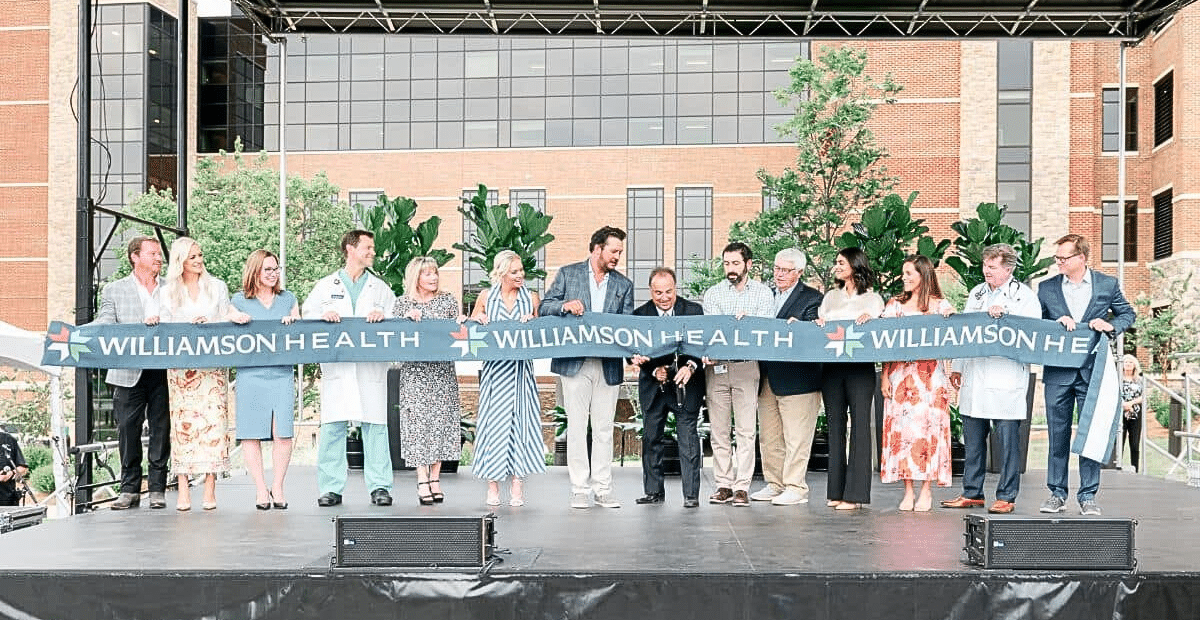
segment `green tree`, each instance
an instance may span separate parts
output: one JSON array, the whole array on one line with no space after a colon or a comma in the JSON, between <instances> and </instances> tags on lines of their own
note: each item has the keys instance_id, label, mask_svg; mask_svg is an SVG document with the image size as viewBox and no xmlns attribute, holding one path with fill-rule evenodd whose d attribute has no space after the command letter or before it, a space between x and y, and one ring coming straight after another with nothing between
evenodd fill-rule
<instances>
[{"instance_id":1,"label":"green tree","mask_svg":"<svg viewBox=\"0 0 1200 620\"><path fill-rule=\"evenodd\" d=\"M897 182L880 162L888 155L867 125L879 103L891 103L901 88L888 75L880 82L866 75L867 53L849 47L823 48L817 60L799 59L790 71L791 83L774 94L780 103L795 110L793 117L776 128L781 135L795 139L797 150L795 164L776 175L761 169L757 175L767 193L779 203L777 208L766 210L754 220L733 224L729 239L746 242L754 252L761 277L766 278L775 253L787 247L799 247L810 256L805 280L818 279L827 286L832 284L831 269L836 252L833 241L844 230L848 216L878 203Z\"/></svg>"},{"instance_id":2,"label":"green tree","mask_svg":"<svg viewBox=\"0 0 1200 620\"><path fill-rule=\"evenodd\" d=\"M1024 233L1004 223L1003 218L1007 208L998 206L994 203L980 203L977 208L978 217L951 223L951 229L959 235L953 240L954 254L946 259L946 263L956 272L968 292L983 281L983 249L990 245L1004 243L1011 245L1018 255L1018 264L1012 275L1018 281L1028 283L1034 279L1046 274L1054 259L1050 256L1038 259L1044 241L1042 237L1030 243Z\"/></svg>"},{"instance_id":3,"label":"green tree","mask_svg":"<svg viewBox=\"0 0 1200 620\"><path fill-rule=\"evenodd\" d=\"M1159 301L1168 302L1163 306L1144 293L1133 302L1139 311L1132 332L1127 332L1128 336L1137 346L1149 349L1153 367L1164 375L1176 369L1177 361L1171 356L1176 353L1194 351L1197 345L1197 328L1195 323L1197 307L1191 287L1192 274L1190 270L1177 275L1169 275L1158 266L1150 266L1154 282L1158 285L1153 288L1163 293Z\"/></svg>"},{"instance_id":4,"label":"green tree","mask_svg":"<svg viewBox=\"0 0 1200 620\"><path fill-rule=\"evenodd\" d=\"M539 212L527 203L519 203L516 215L511 215L509 204L487 205L488 187L479 183L477 192L470 198L462 198L463 204L458 210L464 217L475 225L475 230L469 239L453 244L453 248L462 251L467 260L481 266L485 276L477 283L463 283L467 286L477 285L480 290L491 286L487 275L492 269L495 256L502 250L514 250L521 258L527 279L534 280L544 279L547 275L545 270L537 264L537 252L555 239L548 231L552 216Z\"/></svg>"},{"instance_id":5,"label":"green tree","mask_svg":"<svg viewBox=\"0 0 1200 620\"><path fill-rule=\"evenodd\" d=\"M231 154L221 150L218 156L200 158L197 162L188 209L188 232L204 249L206 267L212 274L225 282L233 293L240 288L243 266L249 253L260 248L278 252L279 230L278 170L268 166L265 152L251 158L243 153L239 140ZM342 235L352 227L351 211L346 203L337 201L338 188L330 182L322 171L309 179L289 175L287 182L286 286L303 301L316 281L338 268L342 261L338 244ZM150 191L134 199L129 208L131 213L145 219L173 226L177 223L177 208L169 192ZM128 267L122 255L121 263L127 272Z\"/></svg>"},{"instance_id":6,"label":"green tree","mask_svg":"<svg viewBox=\"0 0 1200 620\"><path fill-rule=\"evenodd\" d=\"M902 292L901 271L906 257L914 253L928 257L936 267L950 246L950 240L934 241L923 219L912 219L911 207L919 193L913 191L906 201L895 194L889 194L878 204L867 209L862 215L862 219L837 239L837 248L858 247L865 252L880 276L879 293L886 299Z\"/></svg>"},{"instance_id":7,"label":"green tree","mask_svg":"<svg viewBox=\"0 0 1200 620\"><path fill-rule=\"evenodd\" d=\"M397 296L402 294L406 266L416 257L429 256L436 260L440 268L455 256L446 250L432 248L439 233L441 218L432 216L413 227L412 222L418 207L416 201L406 197L389 198L381 193L375 206L363 210L364 228L374 233L376 255L374 270L380 278L387 282Z\"/></svg>"}]
</instances>

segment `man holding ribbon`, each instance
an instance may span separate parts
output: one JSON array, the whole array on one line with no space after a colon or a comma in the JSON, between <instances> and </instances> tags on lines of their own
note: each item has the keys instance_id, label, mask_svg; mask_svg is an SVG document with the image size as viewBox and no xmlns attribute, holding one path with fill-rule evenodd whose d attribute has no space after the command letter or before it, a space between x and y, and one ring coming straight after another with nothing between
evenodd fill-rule
<instances>
[{"instance_id":1,"label":"man holding ribbon","mask_svg":"<svg viewBox=\"0 0 1200 620\"><path fill-rule=\"evenodd\" d=\"M1133 324L1137 314L1125 297L1116 278L1091 270L1088 266L1090 247L1085 238L1076 234L1068 234L1057 240L1055 259L1061 273L1041 283L1038 292L1043 318L1058 321L1070 332L1083 325L1114 338ZM1068 492L1068 462L1070 453L1071 427L1076 408L1082 413L1093 370L1103 372L1100 368L1093 369L1093 361L1089 360L1079 367L1044 366L1045 397L1049 440L1047 484L1051 494L1039 509L1045 513L1059 513L1065 508ZM1098 461L1079 455L1080 485L1076 494L1082 515L1100 515L1101 511L1094 499L1099 487L1101 465Z\"/></svg>"}]
</instances>

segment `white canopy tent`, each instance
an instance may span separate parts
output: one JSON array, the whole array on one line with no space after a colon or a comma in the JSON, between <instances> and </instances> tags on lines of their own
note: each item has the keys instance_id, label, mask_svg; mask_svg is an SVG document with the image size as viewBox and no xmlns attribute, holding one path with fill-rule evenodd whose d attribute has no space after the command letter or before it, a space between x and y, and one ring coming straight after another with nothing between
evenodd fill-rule
<instances>
[{"instance_id":1,"label":"white canopy tent","mask_svg":"<svg viewBox=\"0 0 1200 620\"><path fill-rule=\"evenodd\" d=\"M70 478L67 461L64 457L66 425L63 408L63 393L60 377L62 369L56 366L41 366L46 334L22 329L0 320L0 365L9 366L19 369L45 373L49 376L51 399L50 397L51 432L54 476L58 499L56 503L55 516L65 517L72 513L66 492Z\"/></svg>"}]
</instances>

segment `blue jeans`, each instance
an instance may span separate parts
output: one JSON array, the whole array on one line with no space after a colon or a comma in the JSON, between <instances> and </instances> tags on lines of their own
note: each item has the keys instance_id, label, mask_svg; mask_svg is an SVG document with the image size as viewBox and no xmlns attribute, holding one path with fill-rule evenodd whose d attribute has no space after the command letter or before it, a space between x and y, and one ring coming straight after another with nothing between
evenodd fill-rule
<instances>
[{"instance_id":1,"label":"blue jeans","mask_svg":"<svg viewBox=\"0 0 1200 620\"><path fill-rule=\"evenodd\" d=\"M1020 480L1020 456L1019 435L1020 420L1012 419L1003 419L993 420L962 415L961 419L963 424L963 435L965 447L965 458L963 478L963 496L972 499L984 499L984 484L987 456L987 437L994 427L995 437L1000 443L1000 452L1002 456L1000 475L995 495L996 499L1014 503L1019 492Z\"/></svg>"},{"instance_id":2,"label":"blue jeans","mask_svg":"<svg viewBox=\"0 0 1200 620\"><path fill-rule=\"evenodd\" d=\"M1045 384L1045 400L1047 412L1048 440L1047 486L1052 494L1065 500L1069 495L1068 467L1072 434L1072 424L1076 407L1083 409L1088 383L1076 373L1075 381L1068 385ZM1076 495L1079 502L1093 500L1099 488L1101 463L1079 456L1080 485Z\"/></svg>"}]
</instances>

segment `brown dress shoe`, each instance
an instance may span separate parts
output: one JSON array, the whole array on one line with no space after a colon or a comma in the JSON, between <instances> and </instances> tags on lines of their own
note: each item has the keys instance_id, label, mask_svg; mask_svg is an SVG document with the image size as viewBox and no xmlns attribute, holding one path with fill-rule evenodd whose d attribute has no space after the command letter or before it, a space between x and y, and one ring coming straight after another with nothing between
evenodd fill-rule
<instances>
[{"instance_id":1,"label":"brown dress shoe","mask_svg":"<svg viewBox=\"0 0 1200 620\"><path fill-rule=\"evenodd\" d=\"M988 509L988 513L1001 514L1012 513L1015 508L1015 503L1002 500L996 500Z\"/></svg>"},{"instance_id":2,"label":"brown dress shoe","mask_svg":"<svg viewBox=\"0 0 1200 620\"><path fill-rule=\"evenodd\" d=\"M739 490L734 492L732 500L732 506L739 507L746 507L750 506L750 500L747 491L743 490Z\"/></svg>"},{"instance_id":3,"label":"brown dress shoe","mask_svg":"<svg viewBox=\"0 0 1200 620\"><path fill-rule=\"evenodd\" d=\"M731 488L721 487L709 498L710 503L719 504L729 503L733 498L734 494Z\"/></svg>"},{"instance_id":4,"label":"brown dress shoe","mask_svg":"<svg viewBox=\"0 0 1200 620\"><path fill-rule=\"evenodd\" d=\"M947 508L980 508L985 505L985 501L982 499L971 499L960 495L954 499L942 501L940 506Z\"/></svg>"}]
</instances>

